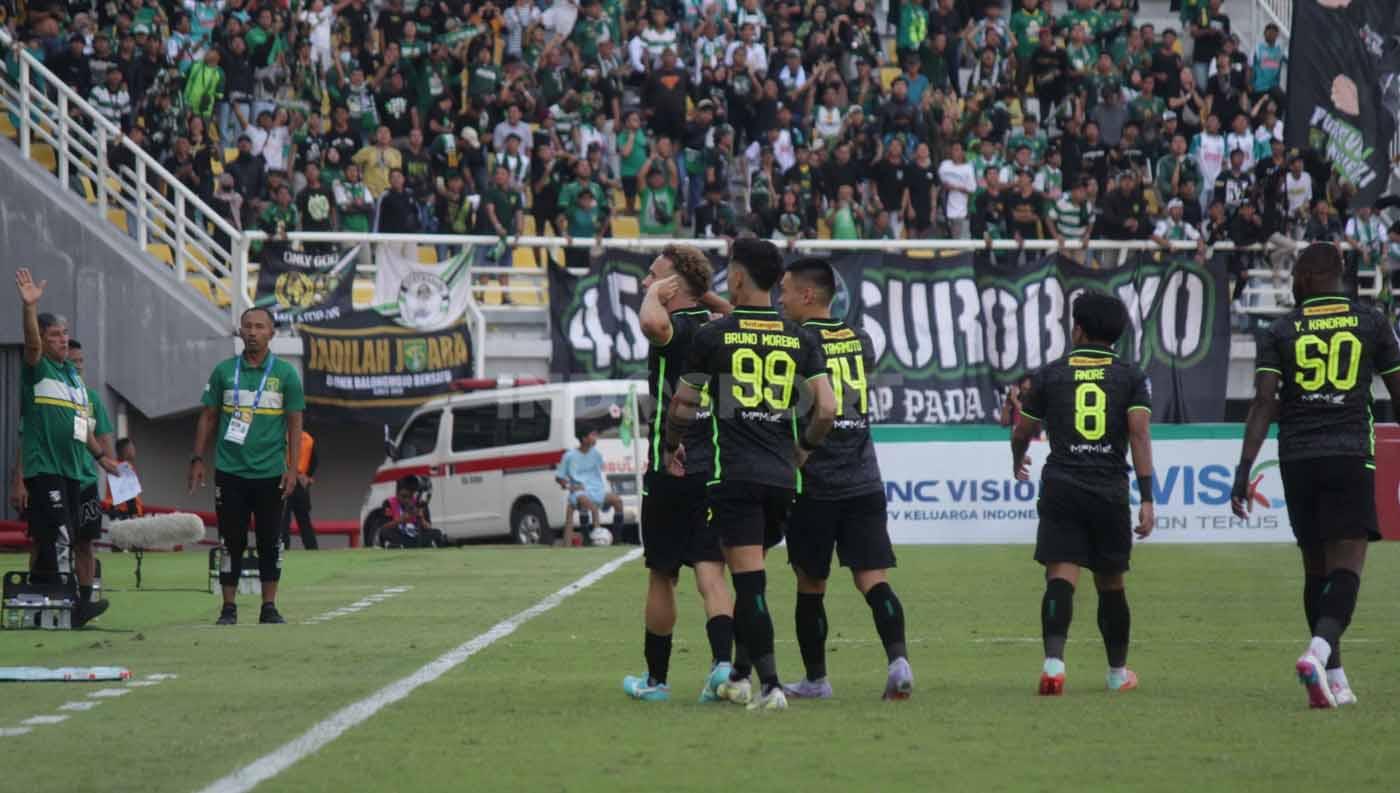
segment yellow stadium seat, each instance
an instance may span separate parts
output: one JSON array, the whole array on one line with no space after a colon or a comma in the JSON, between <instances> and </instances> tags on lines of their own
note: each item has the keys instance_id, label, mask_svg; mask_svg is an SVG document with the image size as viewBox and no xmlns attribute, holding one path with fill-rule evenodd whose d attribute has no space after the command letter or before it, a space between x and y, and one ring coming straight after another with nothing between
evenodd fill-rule
<instances>
[{"instance_id":1,"label":"yellow stadium seat","mask_svg":"<svg viewBox=\"0 0 1400 793\"><path fill-rule=\"evenodd\" d=\"M55 150L50 145L36 142L31 144L31 158L47 170L54 172L57 168L57 162Z\"/></svg>"},{"instance_id":2,"label":"yellow stadium seat","mask_svg":"<svg viewBox=\"0 0 1400 793\"><path fill-rule=\"evenodd\" d=\"M417 258L419 263L424 264L437 264L438 260L435 247L431 245L419 245L417 248Z\"/></svg>"},{"instance_id":3,"label":"yellow stadium seat","mask_svg":"<svg viewBox=\"0 0 1400 793\"><path fill-rule=\"evenodd\" d=\"M885 91L889 91L894 80L902 74L898 67L882 67L879 71L879 75L881 83Z\"/></svg>"},{"instance_id":4,"label":"yellow stadium seat","mask_svg":"<svg viewBox=\"0 0 1400 793\"><path fill-rule=\"evenodd\" d=\"M18 137L18 131L13 124L9 113L0 113L0 134L8 138L14 139Z\"/></svg>"},{"instance_id":5,"label":"yellow stadium seat","mask_svg":"<svg viewBox=\"0 0 1400 793\"><path fill-rule=\"evenodd\" d=\"M354 283L352 289L352 301L354 306L358 308L364 308L372 305L374 296L374 283L366 279L357 279Z\"/></svg>"},{"instance_id":6,"label":"yellow stadium seat","mask_svg":"<svg viewBox=\"0 0 1400 793\"><path fill-rule=\"evenodd\" d=\"M85 200L90 204L96 203L96 196L94 187L91 180L85 176L80 176L79 179L83 188Z\"/></svg>"},{"instance_id":7,"label":"yellow stadium seat","mask_svg":"<svg viewBox=\"0 0 1400 793\"><path fill-rule=\"evenodd\" d=\"M195 278L188 281L194 287L196 291L208 301L221 308L227 307L230 303L226 293L216 293L209 281L203 278Z\"/></svg>"},{"instance_id":8,"label":"yellow stadium seat","mask_svg":"<svg viewBox=\"0 0 1400 793\"><path fill-rule=\"evenodd\" d=\"M911 258L926 259L930 259L934 258L935 251L930 249L909 249L903 252L907 256Z\"/></svg>"},{"instance_id":9,"label":"yellow stadium seat","mask_svg":"<svg viewBox=\"0 0 1400 793\"><path fill-rule=\"evenodd\" d=\"M224 170L224 164L216 159L211 159L210 163L211 167L211 171L214 176L221 176Z\"/></svg>"},{"instance_id":10,"label":"yellow stadium seat","mask_svg":"<svg viewBox=\"0 0 1400 793\"><path fill-rule=\"evenodd\" d=\"M525 214L522 226L524 235L531 236L535 235L538 233L536 228L534 216L531 214Z\"/></svg>"},{"instance_id":11,"label":"yellow stadium seat","mask_svg":"<svg viewBox=\"0 0 1400 793\"><path fill-rule=\"evenodd\" d=\"M620 216L613 216L612 225L612 236L619 238L636 238L640 236L639 224L636 217Z\"/></svg>"},{"instance_id":12,"label":"yellow stadium seat","mask_svg":"<svg viewBox=\"0 0 1400 793\"><path fill-rule=\"evenodd\" d=\"M119 209L109 209L107 213L107 218L111 223L124 232L128 232L128 226L126 213Z\"/></svg>"},{"instance_id":13,"label":"yellow stadium seat","mask_svg":"<svg viewBox=\"0 0 1400 793\"><path fill-rule=\"evenodd\" d=\"M172 250L169 245L161 243L152 243L147 245L146 250L159 261L173 268L174 264L174 259Z\"/></svg>"},{"instance_id":14,"label":"yellow stadium seat","mask_svg":"<svg viewBox=\"0 0 1400 793\"><path fill-rule=\"evenodd\" d=\"M238 149L236 148L224 148L224 164L231 163L238 157Z\"/></svg>"},{"instance_id":15,"label":"yellow stadium seat","mask_svg":"<svg viewBox=\"0 0 1400 793\"><path fill-rule=\"evenodd\" d=\"M481 305L498 306L502 304L503 292L494 280L482 284L475 292L476 298Z\"/></svg>"},{"instance_id":16,"label":"yellow stadium seat","mask_svg":"<svg viewBox=\"0 0 1400 793\"><path fill-rule=\"evenodd\" d=\"M817 225L818 239L831 239L831 234L830 229L825 220L823 219L818 219Z\"/></svg>"},{"instance_id":17,"label":"yellow stadium seat","mask_svg":"<svg viewBox=\"0 0 1400 793\"><path fill-rule=\"evenodd\" d=\"M626 206L625 194L619 188L611 191L610 199L612 208L616 211Z\"/></svg>"}]
</instances>

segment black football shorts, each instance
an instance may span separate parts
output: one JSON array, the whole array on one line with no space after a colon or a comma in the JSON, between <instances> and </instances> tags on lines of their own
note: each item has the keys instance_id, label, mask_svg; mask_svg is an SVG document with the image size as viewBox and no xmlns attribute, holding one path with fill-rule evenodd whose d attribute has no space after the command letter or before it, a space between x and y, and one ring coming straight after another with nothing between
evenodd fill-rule
<instances>
[{"instance_id":1,"label":"black football shorts","mask_svg":"<svg viewBox=\"0 0 1400 793\"><path fill-rule=\"evenodd\" d=\"M722 546L727 548L762 545L766 550L782 542L784 529L795 494L792 489L741 481L720 481L709 486L707 494L707 523L716 533Z\"/></svg>"},{"instance_id":2,"label":"black football shorts","mask_svg":"<svg viewBox=\"0 0 1400 793\"><path fill-rule=\"evenodd\" d=\"M1298 545L1306 548L1320 545L1331 540L1366 539L1373 541L1381 539L1375 497L1375 473L1364 458L1331 456L1280 463L1281 475L1290 523Z\"/></svg>"},{"instance_id":3,"label":"black football shorts","mask_svg":"<svg viewBox=\"0 0 1400 793\"><path fill-rule=\"evenodd\" d=\"M702 474L680 478L661 472L649 472L645 475L641 530L646 567L675 576L682 565L693 565L699 562L722 562L723 558L718 537L706 519L707 492L706 475Z\"/></svg>"},{"instance_id":4,"label":"black football shorts","mask_svg":"<svg viewBox=\"0 0 1400 793\"><path fill-rule=\"evenodd\" d=\"M1127 502L1116 502L1103 496L1061 480L1043 479L1041 494L1037 504L1039 521L1034 559L1042 564L1059 563L1072 563L1104 575L1120 574L1129 571L1132 546L1131 510Z\"/></svg>"},{"instance_id":5,"label":"black football shorts","mask_svg":"<svg viewBox=\"0 0 1400 793\"><path fill-rule=\"evenodd\" d=\"M891 569L897 565L888 532L885 494L881 491L840 500L820 500L804 496L797 499L789 516L786 533L790 563L807 576L824 580L830 576L833 549L843 566L855 571Z\"/></svg>"}]
</instances>

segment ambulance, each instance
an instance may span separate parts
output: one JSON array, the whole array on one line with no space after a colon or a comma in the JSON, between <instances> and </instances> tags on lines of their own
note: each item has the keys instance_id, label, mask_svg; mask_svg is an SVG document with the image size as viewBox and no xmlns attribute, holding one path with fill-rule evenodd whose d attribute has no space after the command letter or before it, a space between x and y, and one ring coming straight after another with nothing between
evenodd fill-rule
<instances>
[{"instance_id":1,"label":"ambulance","mask_svg":"<svg viewBox=\"0 0 1400 793\"><path fill-rule=\"evenodd\" d=\"M623 499L624 524L636 525L640 511L641 475L644 470L650 428L640 422L652 414L646 381L608 380L550 384L537 380L497 379L454 382L454 392L418 407L394 437L386 433L386 458L376 471L359 514L367 545L373 544L371 518L395 492L397 480L409 476L423 477L431 486L429 509L433 525L451 541L506 537L519 544L550 543L563 529L568 496L555 479L556 469L566 451L577 447L576 427L597 428L608 487ZM602 526L612 525L612 510L603 509Z\"/></svg>"}]
</instances>

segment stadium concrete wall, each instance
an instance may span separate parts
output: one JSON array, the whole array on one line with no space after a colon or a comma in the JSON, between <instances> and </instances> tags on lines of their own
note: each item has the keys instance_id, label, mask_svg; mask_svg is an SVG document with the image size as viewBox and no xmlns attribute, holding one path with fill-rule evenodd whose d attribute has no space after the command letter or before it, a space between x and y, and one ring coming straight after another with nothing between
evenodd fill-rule
<instances>
[{"instance_id":1,"label":"stadium concrete wall","mask_svg":"<svg viewBox=\"0 0 1400 793\"><path fill-rule=\"evenodd\" d=\"M22 344L22 328L17 319L19 302L10 284L11 270L24 265L49 283L40 309L67 316L72 334L85 344L88 383L105 384L146 416L165 417L195 408L199 394L199 380L220 359L233 353L231 320L215 320L207 302L188 285L177 282L172 271L160 267L129 238L39 166L21 157L16 146L0 144L0 249L6 252L5 283L0 288L0 316L16 317L0 324L0 345Z\"/></svg>"}]
</instances>

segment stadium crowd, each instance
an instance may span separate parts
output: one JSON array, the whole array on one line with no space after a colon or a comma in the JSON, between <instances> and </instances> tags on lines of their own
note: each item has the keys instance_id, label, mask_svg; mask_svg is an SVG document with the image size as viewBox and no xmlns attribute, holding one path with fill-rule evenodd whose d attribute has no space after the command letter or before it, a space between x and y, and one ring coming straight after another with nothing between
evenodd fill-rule
<instances>
[{"instance_id":1,"label":"stadium crowd","mask_svg":"<svg viewBox=\"0 0 1400 793\"><path fill-rule=\"evenodd\" d=\"M578 0L492 2L485 0L135 0L33 0L6 23L25 47L239 228L498 234L733 236L746 229L769 239L862 238L1140 239L1279 244L1279 238L1351 240L1362 250L1356 265L1389 269L1400 257L1400 225L1388 227L1314 151L1285 149L1282 117L1286 44L1271 24L1253 52L1244 52L1221 0L1181 0L1179 29L1137 23L1134 0L1000 0L893 0L877 10L869 0ZM1241 271L1248 257L1232 256L1228 266Z\"/></svg>"}]
</instances>

